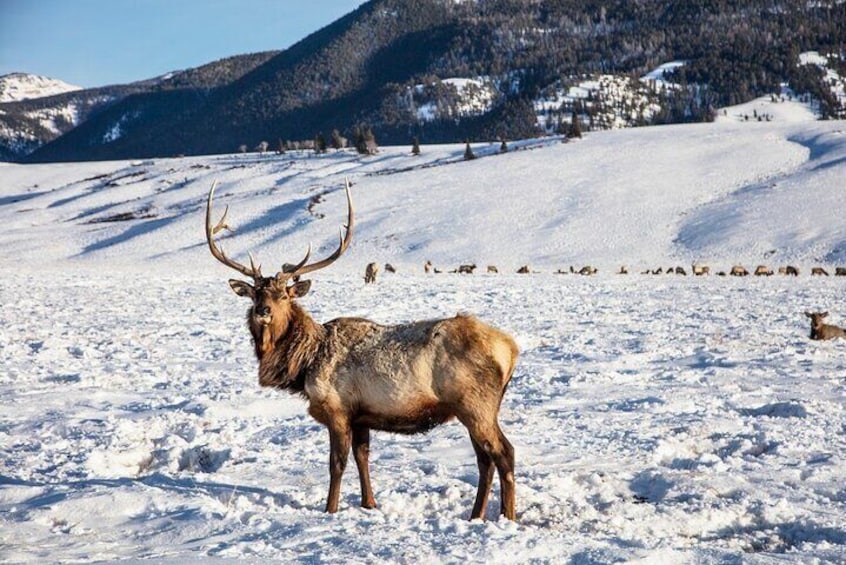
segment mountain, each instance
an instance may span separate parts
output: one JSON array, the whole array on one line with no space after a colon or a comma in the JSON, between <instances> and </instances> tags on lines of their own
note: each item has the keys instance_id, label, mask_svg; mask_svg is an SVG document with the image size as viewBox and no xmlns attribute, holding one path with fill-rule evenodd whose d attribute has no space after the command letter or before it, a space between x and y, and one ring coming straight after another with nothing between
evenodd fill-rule
<instances>
[{"instance_id":1,"label":"mountain","mask_svg":"<svg viewBox=\"0 0 846 565\"><path fill-rule=\"evenodd\" d=\"M272 51L225 58L197 68L174 72L164 76L125 85L115 85L89 89L72 87L61 81L17 73L0 77L0 92L4 93L4 100L0 105L0 160L20 160L45 144L58 138L100 113L130 96L147 94L152 95L174 91L195 92L213 89L229 83L250 71L277 53ZM30 93L24 98L23 92Z\"/></svg>"},{"instance_id":2,"label":"mountain","mask_svg":"<svg viewBox=\"0 0 846 565\"><path fill-rule=\"evenodd\" d=\"M139 92L115 102L77 128L31 154L30 161L104 159L226 152L267 142L273 148L289 140L309 140L337 129L351 139L357 128L371 127L380 143L410 144L413 135L426 143L471 139L522 138L544 133L567 133L574 114L585 129L712 120L716 108L740 103L762 95L781 95L783 83L816 100L820 118L845 117L844 98L831 88L827 73L817 64L800 64L800 53L815 50L836 75L846 76L842 30L846 24L846 3L833 1L798 3L773 0L685 2L631 0L612 3L593 1L488 0L483 2L373 0L230 81L200 89L187 85ZM640 79L671 61L659 79Z\"/></svg>"},{"instance_id":3,"label":"mountain","mask_svg":"<svg viewBox=\"0 0 846 565\"><path fill-rule=\"evenodd\" d=\"M71 85L62 81L42 76L23 73L11 73L0 77L0 103L11 102L42 97L74 91L81 90L81 87Z\"/></svg>"}]
</instances>

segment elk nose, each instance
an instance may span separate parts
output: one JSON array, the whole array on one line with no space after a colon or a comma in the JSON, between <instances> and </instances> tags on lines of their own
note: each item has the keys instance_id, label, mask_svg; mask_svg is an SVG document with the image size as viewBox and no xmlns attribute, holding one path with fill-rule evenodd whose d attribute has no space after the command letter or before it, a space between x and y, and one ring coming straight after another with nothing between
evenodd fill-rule
<instances>
[{"instance_id":1,"label":"elk nose","mask_svg":"<svg viewBox=\"0 0 846 565\"><path fill-rule=\"evenodd\" d=\"M256 308L256 315L260 317L264 317L269 315L270 313L270 308L267 306L261 306Z\"/></svg>"}]
</instances>

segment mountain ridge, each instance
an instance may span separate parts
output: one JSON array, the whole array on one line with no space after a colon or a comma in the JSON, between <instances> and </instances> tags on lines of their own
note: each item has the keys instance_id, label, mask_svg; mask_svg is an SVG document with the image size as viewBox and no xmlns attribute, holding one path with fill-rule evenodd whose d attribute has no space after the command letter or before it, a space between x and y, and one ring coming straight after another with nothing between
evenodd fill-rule
<instances>
[{"instance_id":1,"label":"mountain ridge","mask_svg":"<svg viewBox=\"0 0 846 565\"><path fill-rule=\"evenodd\" d=\"M575 113L585 129L711 120L717 108L780 92L783 82L817 100L821 118L846 117L843 98L832 94L825 73L812 65L800 65L799 53L818 49L840 76L846 75L844 39L837 33L846 23L846 3L822 2L799 6L762 0L743 3L713 0L701 4L622 1L610 7L600 2L505 0L466 3L432 0L410 3L397 0L371 0L352 12L227 81L208 87L183 87L133 92L91 116L85 123L31 153L25 161L40 162L222 153L265 143L275 149L288 141L309 140L335 130L352 139L357 128L372 128L381 144L410 144L414 136L426 143L525 138L544 133L567 133ZM637 94L623 101L599 89L571 98L559 96L588 81L596 82L606 75L609 81L629 81ZM466 93L457 88L458 81L472 81L489 94L487 106L474 113L463 113ZM637 78L670 61L685 61L652 86L637 83Z\"/></svg>"}]
</instances>

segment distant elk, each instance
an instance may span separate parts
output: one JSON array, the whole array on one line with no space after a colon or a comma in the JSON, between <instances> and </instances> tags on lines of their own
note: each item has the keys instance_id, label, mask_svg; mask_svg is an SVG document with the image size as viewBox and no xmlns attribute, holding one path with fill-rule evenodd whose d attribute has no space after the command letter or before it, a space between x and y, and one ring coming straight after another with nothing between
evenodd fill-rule
<instances>
[{"instance_id":1,"label":"distant elk","mask_svg":"<svg viewBox=\"0 0 846 565\"><path fill-rule=\"evenodd\" d=\"M678 267L675 267L675 274L685 276L687 276L687 274L684 268L680 266L676 266Z\"/></svg>"},{"instance_id":2,"label":"distant elk","mask_svg":"<svg viewBox=\"0 0 846 565\"><path fill-rule=\"evenodd\" d=\"M236 294L252 300L246 316L258 363L259 384L302 395L307 400L309 414L328 429L330 442L329 472L330 480L325 511L332 513L338 511L342 478L351 447L360 478L361 506L368 509L376 506L369 474L370 429L407 434L425 432L455 417L468 429L480 476L471 518L484 518L495 469L498 473L501 487L501 514L514 521L515 517L514 449L499 426L498 415L505 390L512 377L519 351L513 338L469 315L386 326L361 318L339 318L323 324L316 323L296 301L310 290L311 282L300 278L334 263L351 244L354 227L354 211L347 182L348 220L338 248L328 258L309 264L311 249L300 262L266 278L251 256L249 267L228 258L213 237L227 227L228 206L218 224L212 225L212 204L215 184L209 193L206 211L206 239L212 255L223 264L251 279L253 284L233 278L228 282Z\"/></svg>"},{"instance_id":3,"label":"distant elk","mask_svg":"<svg viewBox=\"0 0 846 565\"><path fill-rule=\"evenodd\" d=\"M617 274L628 274L628 270L625 265L621 266Z\"/></svg>"},{"instance_id":4,"label":"distant elk","mask_svg":"<svg viewBox=\"0 0 846 565\"><path fill-rule=\"evenodd\" d=\"M755 270L754 273L755 276L771 276L775 273L770 269L764 265L758 265Z\"/></svg>"},{"instance_id":5,"label":"distant elk","mask_svg":"<svg viewBox=\"0 0 846 565\"><path fill-rule=\"evenodd\" d=\"M748 276L749 272L741 265L736 265L731 268L730 275L733 276Z\"/></svg>"},{"instance_id":6,"label":"distant elk","mask_svg":"<svg viewBox=\"0 0 846 565\"><path fill-rule=\"evenodd\" d=\"M473 273L477 267L476 264L463 264L458 267L457 272L461 274L473 274Z\"/></svg>"},{"instance_id":7,"label":"distant elk","mask_svg":"<svg viewBox=\"0 0 846 565\"><path fill-rule=\"evenodd\" d=\"M495 274L499 273L498 268L494 265L488 265L487 268L487 273Z\"/></svg>"},{"instance_id":8,"label":"distant elk","mask_svg":"<svg viewBox=\"0 0 846 565\"><path fill-rule=\"evenodd\" d=\"M396 268L390 263L386 263L384 267L385 271L389 273L395 274L396 272Z\"/></svg>"},{"instance_id":9,"label":"distant elk","mask_svg":"<svg viewBox=\"0 0 846 565\"><path fill-rule=\"evenodd\" d=\"M784 267L779 267L778 272L780 275L795 276L799 276L799 270L793 266L789 265Z\"/></svg>"},{"instance_id":10,"label":"distant elk","mask_svg":"<svg viewBox=\"0 0 846 565\"><path fill-rule=\"evenodd\" d=\"M430 273L433 267L431 261L427 260L424 265L424 272L426 273Z\"/></svg>"},{"instance_id":11,"label":"distant elk","mask_svg":"<svg viewBox=\"0 0 846 565\"><path fill-rule=\"evenodd\" d=\"M530 269L528 265L523 265L525 266L521 266L517 271L517 274L528 274L530 273Z\"/></svg>"},{"instance_id":12,"label":"distant elk","mask_svg":"<svg viewBox=\"0 0 846 565\"><path fill-rule=\"evenodd\" d=\"M704 276L710 274L710 267L706 265L701 265L693 264L691 267L692 274L695 276Z\"/></svg>"},{"instance_id":13,"label":"distant elk","mask_svg":"<svg viewBox=\"0 0 846 565\"><path fill-rule=\"evenodd\" d=\"M806 310L805 314L811 321L811 326L810 339L815 340L827 340L837 338L846 338L846 330L837 326L826 324L821 321L828 316L829 312L807 312Z\"/></svg>"},{"instance_id":14,"label":"distant elk","mask_svg":"<svg viewBox=\"0 0 846 565\"><path fill-rule=\"evenodd\" d=\"M846 276L846 267L836 267L835 270L835 276Z\"/></svg>"},{"instance_id":15,"label":"distant elk","mask_svg":"<svg viewBox=\"0 0 846 565\"><path fill-rule=\"evenodd\" d=\"M829 274L824 268L820 267L813 267L811 270L811 275L814 276L829 276Z\"/></svg>"},{"instance_id":16,"label":"distant elk","mask_svg":"<svg viewBox=\"0 0 846 565\"><path fill-rule=\"evenodd\" d=\"M366 267L364 280L365 284L375 283L377 276L379 268L377 263L371 261Z\"/></svg>"},{"instance_id":17,"label":"distant elk","mask_svg":"<svg viewBox=\"0 0 846 565\"><path fill-rule=\"evenodd\" d=\"M596 268L588 265L583 267L578 271L578 274L585 276L590 276L594 275L598 272Z\"/></svg>"}]
</instances>

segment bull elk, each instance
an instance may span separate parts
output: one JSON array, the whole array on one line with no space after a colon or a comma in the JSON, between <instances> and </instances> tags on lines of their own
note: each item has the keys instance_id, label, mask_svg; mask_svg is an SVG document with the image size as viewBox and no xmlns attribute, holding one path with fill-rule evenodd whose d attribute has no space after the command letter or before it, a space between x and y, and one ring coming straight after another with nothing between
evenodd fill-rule
<instances>
[{"instance_id":1,"label":"bull elk","mask_svg":"<svg viewBox=\"0 0 846 565\"><path fill-rule=\"evenodd\" d=\"M370 430L380 430L404 434L422 433L455 418L467 428L478 466L479 480L470 519L484 518L495 470L498 472L501 490L500 513L511 520L515 519L514 449L500 428L498 417L501 402L514 370L519 348L511 337L469 315L388 326L359 318L339 318L320 325L295 300L307 294L312 282L300 277L333 264L349 247L354 229L354 214L349 185L347 181L348 220L338 248L325 259L309 264L311 248L300 262L266 278L250 254L249 267L228 258L213 237L226 226L228 206L216 226L212 224L213 185L209 193L206 211L206 237L211 254L220 262L252 280L252 284L232 278L228 283L237 295L251 299L247 320L258 362L259 384L306 397L309 414L328 429L330 444L328 495L325 510L331 514L338 510L342 477L351 447L360 479L361 507L376 508L369 475Z\"/></svg>"}]
</instances>

